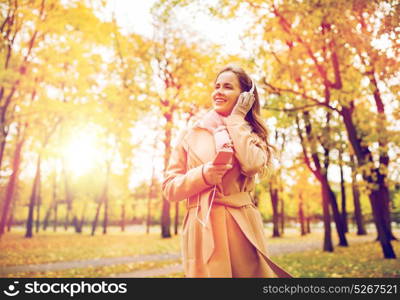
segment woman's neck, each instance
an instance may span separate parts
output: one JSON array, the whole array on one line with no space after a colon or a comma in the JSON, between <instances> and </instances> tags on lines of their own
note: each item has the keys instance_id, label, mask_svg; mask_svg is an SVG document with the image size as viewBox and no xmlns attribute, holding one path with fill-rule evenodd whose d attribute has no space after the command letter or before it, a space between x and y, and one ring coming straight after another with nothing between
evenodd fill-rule
<instances>
[{"instance_id":1,"label":"woman's neck","mask_svg":"<svg viewBox=\"0 0 400 300\"><path fill-rule=\"evenodd\" d=\"M217 112L214 108L214 112L215 112L221 117L225 118L229 116L231 114L229 113L223 113Z\"/></svg>"}]
</instances>

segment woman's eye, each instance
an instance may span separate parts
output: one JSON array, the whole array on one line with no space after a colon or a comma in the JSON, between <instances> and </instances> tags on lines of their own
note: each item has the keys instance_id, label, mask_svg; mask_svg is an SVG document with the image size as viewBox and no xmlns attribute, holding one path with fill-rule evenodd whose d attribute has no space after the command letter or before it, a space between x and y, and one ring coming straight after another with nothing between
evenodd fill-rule
<instances>
[{"instance_id":1,"label":"woman's eye","mask_svg":"<svg viewBox=\"0 0 400 300\"><path fill-rule=\"evenodd\" d=\"M223 86L222 88L225 89L232 89L232 86ZM221 88L219 85L217 85L216 87L215 85L215 90L219 89L220 88Z\"/></svg>"}]
</instances>

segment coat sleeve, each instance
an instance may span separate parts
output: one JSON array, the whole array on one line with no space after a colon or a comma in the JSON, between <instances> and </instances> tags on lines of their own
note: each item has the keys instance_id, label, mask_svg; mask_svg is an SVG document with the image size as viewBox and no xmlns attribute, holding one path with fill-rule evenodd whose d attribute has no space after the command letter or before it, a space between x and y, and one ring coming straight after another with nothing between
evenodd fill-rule
<instances>
[{"instance_id":1,"label":"coat sleeve","mask_svg":"<svg viewBox=\"0 0 400 300\"><path fill-rule=\"evenodd\" d=\"M253 176L257 173L265 174L268 164L268 153L266 143L259 138L257 134L253 133L250 124L240 116L234 115L230 115L225 120L226 126L233 143L236 157L240 163L241 171L245 176Z\"/></svg>"},{"instance_id":2,"label":"coat sleeve","mask_svg":"<svg viewBox=\"0 0 400 300\"><path fill-rule=\"evenodd\" d=\"M202 169L204 165L200 165L187 171L187 153L183 145L184 143L183 138L184 134L183 132L178 140L177 146L172 151L170 159L164 175L164 179L162 185L162 190L165 197L170 201L179 201L190 197L206 189L212 187L205 180L203 176L203 171Z\"/></svg>"}]
</instances>

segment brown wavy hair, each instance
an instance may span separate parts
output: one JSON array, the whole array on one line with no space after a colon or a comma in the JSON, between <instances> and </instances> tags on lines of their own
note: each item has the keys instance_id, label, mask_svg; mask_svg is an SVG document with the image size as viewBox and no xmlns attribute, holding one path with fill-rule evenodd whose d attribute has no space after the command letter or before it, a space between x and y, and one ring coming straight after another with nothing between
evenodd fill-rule
<instances>
[{"instance_id":1,"label":"brown wavy hair","mask_svg":"<svg viewBox=\"0 0 400 300\"><path fill-rule=\"evenodd\" d=\"M254 89L254 94L255 100L250 110L246 115L245 120L249 122L254 132L265 142L268 154L268 158L270 161L274 147L268 142L269 133L264 121L261 117L261 106L256 85ZM216 80L219 75L225 72L233 72L237 76L240 86L242 92L247 92L251 90L252 81L248 74L240 67L235 65L228 65L219 71L216 77Z\"/></svg>"}]
</instances>

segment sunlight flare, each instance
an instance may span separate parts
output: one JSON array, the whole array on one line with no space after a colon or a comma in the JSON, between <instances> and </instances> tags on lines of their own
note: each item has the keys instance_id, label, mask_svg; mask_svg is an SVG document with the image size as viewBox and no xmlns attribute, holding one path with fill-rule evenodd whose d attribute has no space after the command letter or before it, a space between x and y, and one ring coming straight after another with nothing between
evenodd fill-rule
<instances>
[{"instance_id":1,"label":"sunlight flare","mask_svg":"<svg viewBox=\"0 0 400 300\"><path fill-rule=\"evenodd\" d=\"M97 140L95 134L88 131L82 131L69 140L69 141L63 151L66 164L67 168L76 176L81 176L86 174L93 170L96 165L100 163L104 153Z\"/></svg>"}]
</instances>

